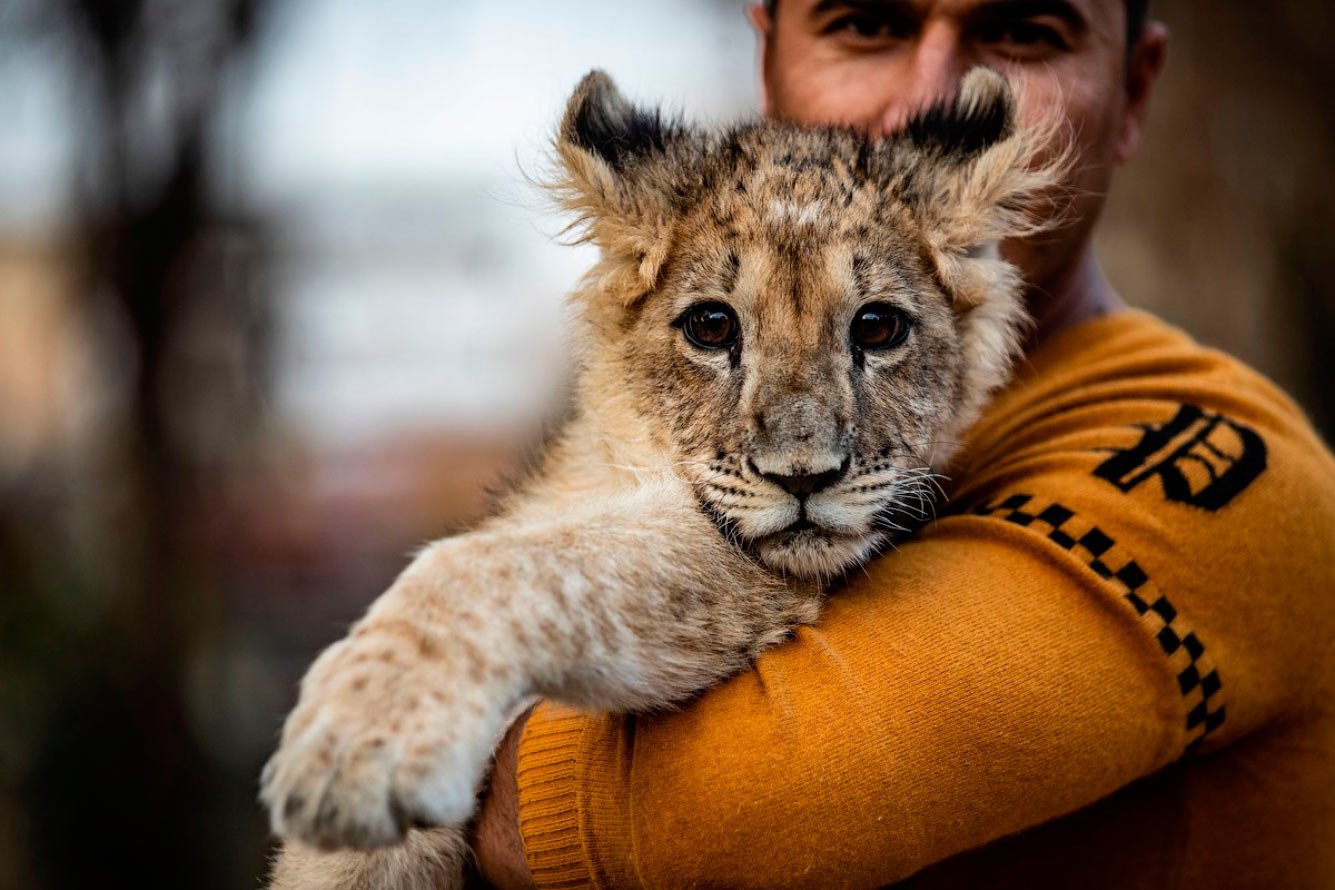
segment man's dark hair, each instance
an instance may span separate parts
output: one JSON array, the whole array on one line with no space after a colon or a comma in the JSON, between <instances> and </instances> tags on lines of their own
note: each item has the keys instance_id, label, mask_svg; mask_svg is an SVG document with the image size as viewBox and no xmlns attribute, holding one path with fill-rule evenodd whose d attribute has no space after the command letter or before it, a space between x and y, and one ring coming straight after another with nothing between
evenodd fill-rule
<instances>
[{"instance_id":1,"label":"man's dark hair","mask_svg":"<svg viewBox=\"0 0 1335 890\"><path fill-rule=\"evenodd\" d=\"M1128 55L1141 36L1145 26L1149 0L1126 0L1126 45Z\"/></svg>"},{"instance_id":2,"label":"man's dark hair","mask_svg":"<svg viewBox=\"0 0 1335 890\"><path fill-rule=\"evenodd\" d=\"M1130 52L1140 37L1144 28L1147 16L1148 0L1125 0L1126 10L1126 53L1129 61ZM764 0L764 5L772 16L779 0Z\"/></svg>"}]
</instances>

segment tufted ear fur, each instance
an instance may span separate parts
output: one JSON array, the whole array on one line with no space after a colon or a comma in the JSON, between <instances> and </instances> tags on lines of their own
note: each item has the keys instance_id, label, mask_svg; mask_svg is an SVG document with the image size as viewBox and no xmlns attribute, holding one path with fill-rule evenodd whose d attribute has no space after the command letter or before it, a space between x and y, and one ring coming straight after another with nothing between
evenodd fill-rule
<instances>
[{"instance_id":1,"label":"tufted ear fur","mask_svg":"<svg viewBox=\"0 0 1335 890\"><path fill-rule=\"evenodd\" d=\"M560 175L551 188L561 206L576 216L570 227L580 241L592 241L602 249L603 257L599 270L603 292L612 293L628 303L652 288L667 256L672 221L683 199L681 163L673 163L673 149L690 136L678 122L666 120L658 109L641 109L629 104L606 73L595 69L583 78L569 100L555 143Z\"/></svg>"},{"instance_id":2,"label":"tufted ear fur","mask_svg":"<svg viewBox=\"0 0 1335 890\"><path fill-rule=\"evenodd\" d=\"M956 96L917 113L897 136L900 163L907 161L908 170L899 184L918 221L939 275L963 309L981 304L996 284L1012 284L1000 262L997 247L1003 239L1032 236L1052 224L1038 221L1052 215L1035 213L1041 203L1050 201L1067 163L1065 152L1054 151L1056 119L1024 130L1017 125L1015 99L1003 75L979 66L966 75Z\"/></svg>"},{"instance_id":3,"label":"tufted ear fur","mask_svg":"<svg viewBox=\"0 0 1335 890\"><path fill-rule=\"evenodd\" d=\"M1035 127L1019 128L1016 118L1016 102L1005 78L990 69L976 68L964 77L958 96L918 113L896 137L895 156L898 173L893 184L915 217L938 278L955 304L967 377L965 396L955 407L957 428L962 431L981 411L989 393L1007 378L1026 319L1023 282L1017 269L1000 258L999 242L1033 235L1052 225L1055 216L1045 204L1052 202L1069 160L1056 138L1059 119L1053 117ZM948 460L952 449L947 447L933 456L933 466Z\"/></svg>"}]
</instances>

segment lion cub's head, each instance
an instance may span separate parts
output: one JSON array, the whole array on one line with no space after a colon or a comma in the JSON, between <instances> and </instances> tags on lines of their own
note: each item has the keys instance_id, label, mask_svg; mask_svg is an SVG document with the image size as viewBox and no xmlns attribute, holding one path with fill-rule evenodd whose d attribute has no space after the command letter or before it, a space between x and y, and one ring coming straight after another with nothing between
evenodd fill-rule
<instances>
[{"instance_id":1,"label":"lion cub's head","mask_svg":"<svg viewBox=\"0 0 1335 890\"><path fill-rule=\"evenodd\" d=\"M997 256L997 241L1031 230L1028 207L1054 180L1053 165L1036 165L1037 139L1015 127L1013 98L999 73L976 68L955 99L923 112L894 137L874 142L847 128L808 129L759 121L724 130L692 129L630 105L601 71L586 76L570 100L556 143L562 173L557 192L603 255L578 296L584 318L580 409L608 415L607 425L686 479L720 528L775 569L808 578L828 577L868 557L892 535L903 510L924 507L932 480L993 389L1006 379L1024 314L1017 272Z\"/></svg>"}]
</instances>

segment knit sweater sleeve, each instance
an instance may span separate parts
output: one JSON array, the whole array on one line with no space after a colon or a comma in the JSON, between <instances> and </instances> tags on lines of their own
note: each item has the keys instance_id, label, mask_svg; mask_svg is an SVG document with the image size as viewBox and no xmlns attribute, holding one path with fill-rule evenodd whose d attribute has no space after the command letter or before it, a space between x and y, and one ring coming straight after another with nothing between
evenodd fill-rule
<instances>
[{"instance_id":1,"label":"knit sweater sleeve","mask_svg":"<svg viewBox=\"0 0 1335 890\"><path fill-rule=\"evenodd\" d=\"M1331 587L1335 548L1324 530L1335 526L1335 476L1329 455L1283 397L1185 341L1144 329L1103 327L1099 347L1077 336L1042 357L974 433L949 515L933 523L831 598L819 623L763 655L751 669L672 712L640 716L581 713L547 703L531 718L519 748L520 825L531 870L539 887L880 887L904 878L930 864L1080 808L1173 761L1222 745L1276 718L1330 677L1330 610L1310 604ZM1281 534L1289 551L1278 556L1259 541Z\"/></svg>"}]
</instances>

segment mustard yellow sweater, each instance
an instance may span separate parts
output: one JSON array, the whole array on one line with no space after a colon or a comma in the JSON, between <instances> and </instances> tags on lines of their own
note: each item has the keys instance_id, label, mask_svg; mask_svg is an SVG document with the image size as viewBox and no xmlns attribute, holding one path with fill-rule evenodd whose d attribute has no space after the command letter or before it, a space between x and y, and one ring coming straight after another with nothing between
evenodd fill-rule
<instances>
[{"instance_id":1,"label":"mustard yellow sweater","mask_svg":"<svg viewBox=\"0 0 1335 890\"><path fill-rule=\"evenodd\" d=\"M543 704L527 726L519 754L520 822L529 864L539 887L880 887L909 879L912 887L1138 888L1335 887L1335 671L1335 462L1294 405L1262 377L1143 313L1125 313L1074 328L1040 347L974 430L956 467L948 512L832 596L820 624L761 657L754 668L671 713L615 717Z\"/></svg>"}]
</instances>

